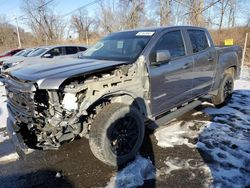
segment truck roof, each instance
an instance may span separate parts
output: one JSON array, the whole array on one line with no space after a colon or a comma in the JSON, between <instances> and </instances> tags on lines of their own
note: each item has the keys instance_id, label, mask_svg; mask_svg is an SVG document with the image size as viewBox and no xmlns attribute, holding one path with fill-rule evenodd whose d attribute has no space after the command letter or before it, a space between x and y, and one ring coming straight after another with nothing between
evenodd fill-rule
<instances>
[{"instance_id":1,"label":"truck roof","mask_svg":"<svg viewBox=\"0 0 250 188\"><path fill-rule=\"evenodd\" d=\"M204 30L205 28L194 26L162 26L158 27L148 27L135 29L131 29L120 31L119 32L137 31L146 31L144 30L150 31L161 32L162 30L169 29L175 29L173 28L180 29L200 29Z\"/></svg>"}]
</instances>

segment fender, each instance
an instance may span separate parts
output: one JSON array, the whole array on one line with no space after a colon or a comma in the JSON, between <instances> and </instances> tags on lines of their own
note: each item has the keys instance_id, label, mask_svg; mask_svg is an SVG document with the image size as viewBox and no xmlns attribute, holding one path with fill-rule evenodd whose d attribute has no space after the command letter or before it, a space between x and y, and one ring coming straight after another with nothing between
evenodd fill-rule
<instances>
[{"instance_id":1,"label":"fender","mask_svg":"<svg viewBox=\"0 0 250 188\"><path fill-rule=\"evenodd\" d=\"M225 53L219 54L218 60L217 69L214 80L214 84L212 88L212 91L217 90L219 87L220 83L223 78L225 71L226 70L232 67L236 70L234 71L237 72L237 68L236 68L239 63L238 57L236 52L229 52Z\"/></svg>"}]
</instances>

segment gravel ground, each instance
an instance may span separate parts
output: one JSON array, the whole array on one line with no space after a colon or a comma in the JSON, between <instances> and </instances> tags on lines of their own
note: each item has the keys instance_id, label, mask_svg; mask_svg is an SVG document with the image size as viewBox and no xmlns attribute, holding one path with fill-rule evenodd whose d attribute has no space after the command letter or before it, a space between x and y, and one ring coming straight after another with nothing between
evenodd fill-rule
<instances>
[{"instance_id":1,"label":"gravel ground","mask_svg":"<svg viewBox=\"0 0 250 188\"><path fill-rule=\"evenodd\" d=\"M117 173L117 169L109 167L95 159L89 148L88 141L85 139L81 139L65 145L58 151L35 152L30 154L26 158L0 165L1 173L0 182L1 186L6 187L53 187L57 186L68 187L105 187L113 176ZM150 159L157 169L165 170L166 166L165 161L168 159L175 159L177 158L183 161L189 160L190 165L194 165L203 161L202 157L200 154L199 150L183 145L167 148L162 148L157 145L157 141L152 131L147 131L143 146L141 150L141 155L146 158L150 158ZM155 180L147 180L142 187L185 187L187 183L192 187L203 187L207 178L205 173L202 169L196 168L192 169L186 168L175 170L169 174L162 174ZM190 116L197 111L194 110L182 117L182 120L190 121ZM199 115L199 117L194 116L195 118L209 118L204 115ZM57 172L61 177L57 178L56 176Z\"/></svg>"},{"instance_id":2,"label":"gravel ground","mask_svg":"<svg viewBox=\"0 0 250 188\"><path fill-rule=\"evenodd\" d=\"M195 187L199 188L204 187L250 187L250 148L249 144L250 136L250 81L244 78L238 84L232 99L227 106L217 109L207 102L166 125L155 130L147 130L144 142L140 152L135 161L130 163L126 167L117 169L110 167L100 162L94 157L89 148L88 141L85 139L76 140L71 143L63 145L60 150L39 152L34 152L26 156L25 159L18 159L10 141L4 133L4 125L0 130L0 183L1 187L115 187L138 187ZM5 117L3 109L2 112L0 122L2 125ZM1 101L1 109L5 108L4 107L3 95Z\"/></svg>"}]
</instances>

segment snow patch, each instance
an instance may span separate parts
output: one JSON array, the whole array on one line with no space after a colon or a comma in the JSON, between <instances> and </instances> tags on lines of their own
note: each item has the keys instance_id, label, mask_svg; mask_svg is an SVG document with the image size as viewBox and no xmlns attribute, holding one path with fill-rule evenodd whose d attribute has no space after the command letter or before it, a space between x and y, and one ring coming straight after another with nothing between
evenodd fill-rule
<instances>
[{"instance_id":1,"label":"snow patch","mask_svg":"<svg viewBox=\"0 0 250 188\"><path fill-rule=\"evenodd\" d=\"M0 164L4 163L8 163L14 161L16 161L19 157L17 153L11 153L2 157L0 157Z\"/></svg>"},{"instance_id":2,"label":"snow patch","mask_svg":"<svg viewBox=\"0 0 250 188\"><path fill-rule=\"evenodd\" d=\"M9 139L9 137L5 131L1 131L0 134L0 143L4 142L4 141Z\"/></svg>"},{"instance_id":3,"label":"snow patch","mask_svg":"<svg viewBox=\"0 0 250 188\"><path fill-rule=\"evenodd\" d=\"M250 77L250 67L246 66L245 65L242 69L240 77L240 80L245 80L249 81Z\"/></svg>"},{"instance_id":4,"label":"snow patch","mask_svg":"<svg viewBox=\"0 0 250 188\"><path fill-rule=\"evenodd\" d=\"M209 186L213 183L212 182L211 172L208 166L202 161L195 161L195 163L193 159L183 160L185 159L175 158L173 159L169 157L163 162L167 165L166 166L159 169L157 169L156 174L157 179L161 177L162 176L170 175L172 171L179 170L197 170L201 172L206 178L205 182L204 183L204 187L211 187ZM193 178L195 178L195 174L192 174Z\"/></svg>"},{"instance_id":5,"label":"snow patch","mask_svg":"<svg viewBox=\"0 0 250 188\"><path fill-rule=\"evenodd\" d=\"M7 120L8 114L6 103L6 94L4 85L2 85L1 86L2 82L0 82L0 128L2 128L6 127Z\"/></svg>"},{"instance_id":6,"label":"snow patch","mask_svg":"<svg viewBox=\"0 0 250 188\"><path fill-rule=\"evenodd\" d=\"M197 147L202 151L204 158L208 160L208 164L212 172L215 187L230 187L232 184L235 187L242 187L250 185L250 143L249 145L250 137L250 90L245 89L250 89L250 83L248 80L248 85L243 85L241 81L237 81L245 90L238 90L234 91L233 95L228 105L219 109L211 108L206 109L203 111L213 117L213 121L207 127L200 135Z\"/></svg>"},{"instance_id":7,"label":"snow patch","mask_svg":"<svg viewBox=\"0 0 250 188\"><path fill-rule=\"evenodd\" d=\"M202 111L212 117L211 122L204 122L195 120L187 122L172 122L170 125L156 131L155 136L160 147L172 147L184 144L192 148L194 147L198 149L205 161L198 166L190 167L189 160L183 161L176 159L167 158L165 162L166 166L157 170L157 177L163 174L171 174L171 171L183 169L202 168L209 176L209 172L211 172L214 187L246 187L250 185L250 115L250 68L245 68L240 80L235 81L235 90L228 104L221 108L216 108L212 105L205 104L209 107ZM193 138L197 138L197 143L189 143Z\"/></svg>"},{"instance_id":8,"label":"snow patch","mask_svg":"<svg viewBox=\"0 0 250 188\"><path fill-rule=\"evenodd\" d=\"M6 94L4 85L1 81L0 84L0 163L6 163L17 160L19 157L17 153L16 154L15 149L5 130L7 122L8 113L6 103Z\"/></svg>"},{"instance_id":9,"label":"snow patch","mask_svg":"<svg viewBox=\"0 0 250 188\"><path fill-rule=\"evenodd\" d=\"M137 155L135 160L123 169L122 170L118 172L116 176L111 178L110 181L106 187L107 188L114 188L114 187L118 188L135 187L143 185L144 181L145 180L154 179L155 177L155 169L152 163L149 159L144 158L139 155Z\"/></svg>"},{"instance_id":10,"label":"snow patch","mask_svg":"<svg viewBox=\"0 0 250 188\"><path fill-rule=\"evenodd\" d=\"M198 137L198 133L203 129L206 123L206 121L202 122L202 124L195 122L186 122L180 121L178 122L173 122L173 123L162 128L159 128L154 134L158 142L157 141L157 145L164 148L169 147L173 147L177 145L182 145L184 144L192 148L196 147L195 146L195 144L189 142L189 138L194 139ZM196 127L199 126L201 127Z\"/></svg>"},{"instance_id":11,"label":"snow patch","mask_svg":"<svg viewBox=\"0 0 250 188\"><path fill-rule=\"evenodd\" d=\"M2 163L6 163L17 160L19 157L15 150L15 148L6 132L5 131L1 131L0 134L0 164Z\"/></svg>"}]
</instances>

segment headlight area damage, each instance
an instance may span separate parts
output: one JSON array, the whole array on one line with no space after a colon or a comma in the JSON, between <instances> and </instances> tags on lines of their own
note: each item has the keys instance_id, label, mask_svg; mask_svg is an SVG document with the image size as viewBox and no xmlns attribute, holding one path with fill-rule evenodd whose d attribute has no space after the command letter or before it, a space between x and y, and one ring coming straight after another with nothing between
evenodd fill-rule
<instances>
[{"instance_id":1,"label":"headlight area damage","mask_svg":"<svg viewBox=\"0 0 250 188\"><path fill-rule=\"evenodd\" d=\"M88 137L88 133L91 127L91 124L99 110L109 103L125 100L127 104L133 102L132 97L125 96L124 93L125 87L134 88L134 92L142 98L148 91L146 79L142 85L141 75L136 74L135 66L129 65L125 65L118 68L93 75L77 77L66 80L60 87L58 90L42 90L37 88L32 92L24 91L15 88L15 85L7 85L6 88L8 95L8 106L9 112L15 119L16 132L20 132L25 143L29 148L40 149L57 149L62 143L71 141L78 137Z\"/></svg>"}]
</instances>

